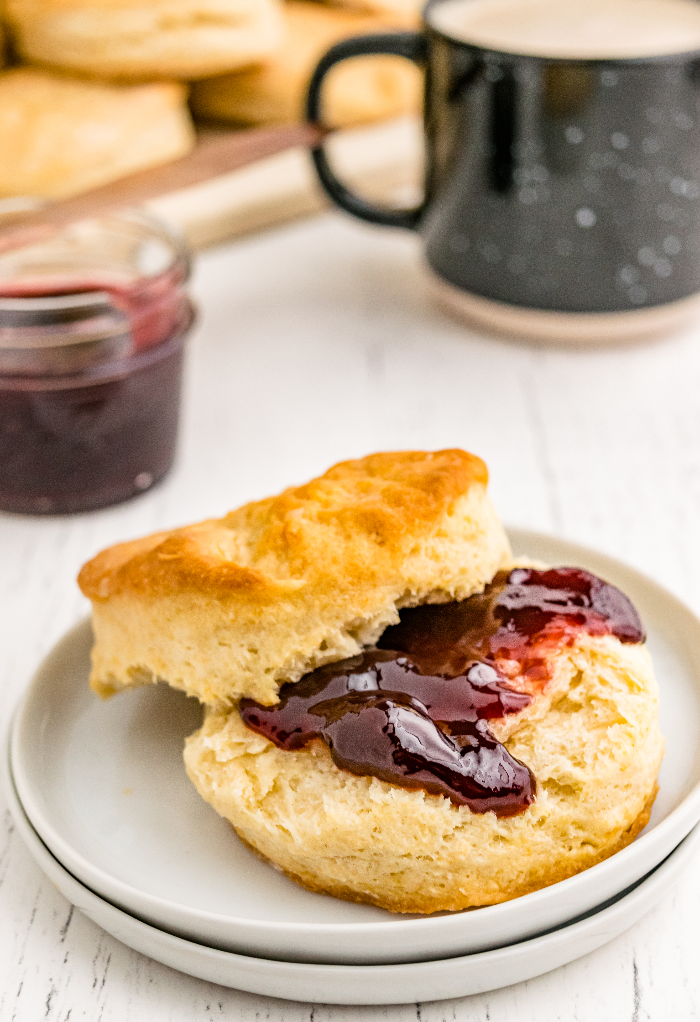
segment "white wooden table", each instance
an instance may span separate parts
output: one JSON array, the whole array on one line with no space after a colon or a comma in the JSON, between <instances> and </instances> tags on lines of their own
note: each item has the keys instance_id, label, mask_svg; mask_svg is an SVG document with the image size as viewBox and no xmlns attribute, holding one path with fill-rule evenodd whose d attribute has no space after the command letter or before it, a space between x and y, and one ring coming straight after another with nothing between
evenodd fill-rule
<instances>
[{"instance_id":1,"label":"white wooden table","mask_svg":"<svg viewBox=\"0 0 700 1022\"><path fill-rule=\"evenodd\" d=\"M79 517L46 519L0 516L1 720L3 725L36 664L58 637L88 609L73 580L82 562L106 544L222 512L240 503L308 479L337 460L383 449L462 446L481 455L490 467L492 496L506 523L549 531L598 547L646 571L700 611L700 325L683 335L640 348L580 351L538 349L472 335L430 307L414 237L367 227L330 214L208 252L199 258L194 284L202 315L190 349L180 457L169 479L151 493L118 508ZM462 1000L389 1008L313 1006L255 997L182 976L122 946L73 910L34 865L0 804L0 1022L137 1022L180 1022L265 1019L271 1022L393 1022L414 1017L421 1022L621 1022L679 1022L700 1017L700 869L691 870L672 895L626 935L569 967L515 987Z\"/></svg>"}]
</instances>

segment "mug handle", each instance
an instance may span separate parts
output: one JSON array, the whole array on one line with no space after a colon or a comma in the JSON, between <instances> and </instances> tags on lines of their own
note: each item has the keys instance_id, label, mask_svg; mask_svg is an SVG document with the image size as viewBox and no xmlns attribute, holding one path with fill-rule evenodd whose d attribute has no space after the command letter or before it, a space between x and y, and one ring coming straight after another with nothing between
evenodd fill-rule
<instances>
[{"instance_id":1,"label":"mug handle","mask_svg":"<svg viewBox=\"0 0 700 1022\"><path fill-rule=\"evenodd\" d=\"M331 48L320 61L310 81L307 100L307 118L309 122L322 127L321 114L321 97L323 80L332 67L343 60L357 56L385 54L397 55L412 61L422 68L425 64L427 55L426 37L421 32L392 32L352 38L342 41ZM321 184L332 200L339 206L357 217L376 224L412 229L416 229L424 207L424 202L414 209L397 209L377 207L352 193L335 175L326 154L323 141L311 149L311 155Z\"/></svg>"}]
</instances>

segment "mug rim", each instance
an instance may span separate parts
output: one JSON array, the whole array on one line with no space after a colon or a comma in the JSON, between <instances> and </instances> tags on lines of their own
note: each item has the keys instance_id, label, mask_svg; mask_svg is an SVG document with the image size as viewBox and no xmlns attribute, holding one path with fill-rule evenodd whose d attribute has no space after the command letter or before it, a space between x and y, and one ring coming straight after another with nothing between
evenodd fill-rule
<instances>
[{"instance_id":1,"label":"mug rim","mask_svg":"<svg viewBox=\"0 0 700 1022\"><path fill-rule=\"evenodd\" d=\"M626 67L653 64L685 63L690 60L700 58L700 46L694 49L662 54L653 54L634 57L600 57L552 56L501 49L462 39L439 27L429 20L430 12L450 0L429 0L424 5L421 12L421 23L427 35L436 35L454 44L483 54L538 62L566 64Z\"/></svg>"}]
</instances>

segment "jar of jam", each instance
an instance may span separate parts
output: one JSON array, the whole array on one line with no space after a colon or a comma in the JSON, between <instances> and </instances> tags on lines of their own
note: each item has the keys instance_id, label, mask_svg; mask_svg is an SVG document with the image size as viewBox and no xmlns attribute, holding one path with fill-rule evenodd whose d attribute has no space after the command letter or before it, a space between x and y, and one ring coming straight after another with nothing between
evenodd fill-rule
<instances>
[{"instance_id":1,"label":"jar of jam","mask_svg":"<svg viewBox=\"0 0 700 1022\"><path fill-rule=\"evenodd\" d=\"M193 322L193 308L186 291L190 262L184 241L168 227L138 210L79 222L24 246L0 252L0 511L35 514L72 513L105 507L145 491L166 474L173 460L177 431L184 344ZM5 218L0 203L0 229Z\"/></svg>"}]
</instances>

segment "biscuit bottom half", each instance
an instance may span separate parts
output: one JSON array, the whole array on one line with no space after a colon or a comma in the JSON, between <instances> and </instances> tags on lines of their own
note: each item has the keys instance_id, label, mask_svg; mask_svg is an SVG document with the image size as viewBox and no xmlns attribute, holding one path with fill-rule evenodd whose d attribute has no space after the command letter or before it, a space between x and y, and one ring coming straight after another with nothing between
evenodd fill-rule
<instances>
[{"instance_id":1,"label":"biscuit bottom half","mask_svg":"<svg viewBox=\"0 0 700 1022\"><path fill-rule=\"evenodd\" d=\"M517 816L498 818L493 812L477 813L444 797L408 789L368 776L357 776L335 766L325 745L317 739L298 752L282 750L245 726L236 711L208 714L202 728L188 740L184 757L188 773L202 797L230 822L245 843L308 889L375 905L394 912L427 913L493 904L530 893L589 868L629 844L649 820L664 744L658 725L658 696L649 655L644 645L624 644L612 636L583 636L553 654L552 683L548 691L516 719L490 721L491 730L514 757L529 766L536 780L536 801Z\"/></svg>"}]
</instances>

